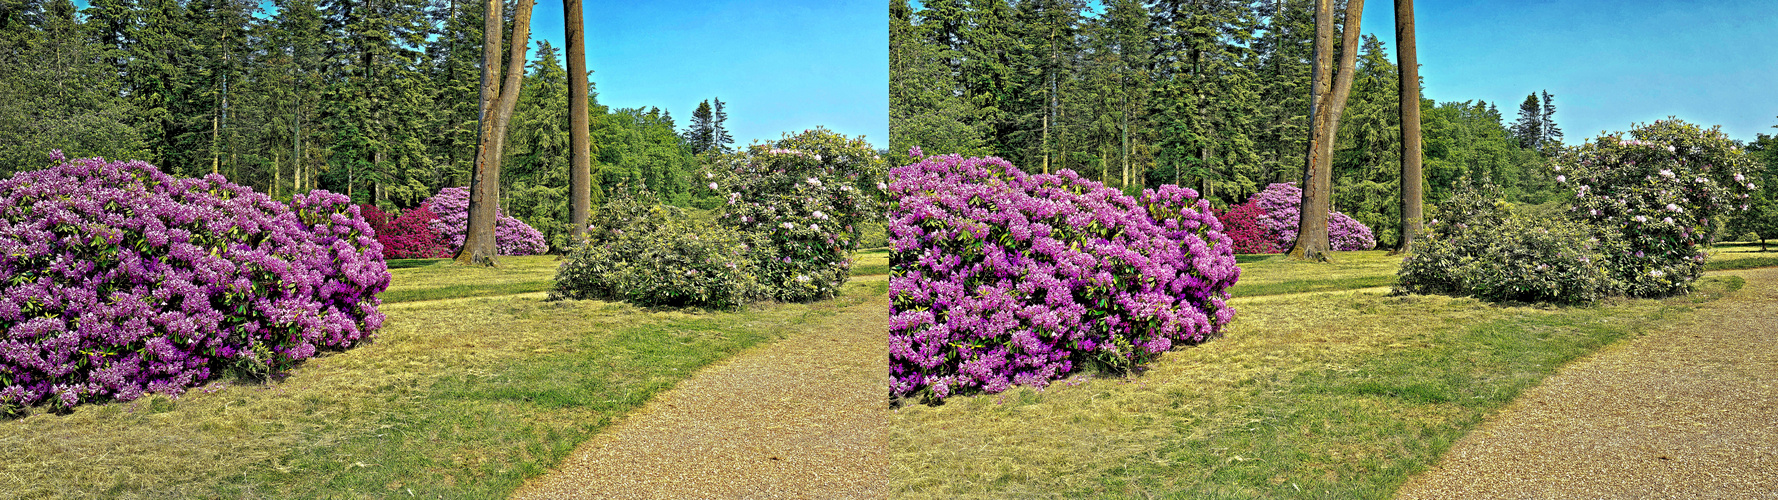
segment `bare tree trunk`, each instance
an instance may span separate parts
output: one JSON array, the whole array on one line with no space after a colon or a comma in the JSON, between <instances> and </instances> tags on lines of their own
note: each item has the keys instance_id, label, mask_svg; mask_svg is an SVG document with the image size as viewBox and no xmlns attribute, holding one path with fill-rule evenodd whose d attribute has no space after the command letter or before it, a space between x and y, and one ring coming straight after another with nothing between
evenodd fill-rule
<instances>
[{"instance_id":1,"label":"bare tree trunk","mask_svg":"<svg viewBox=\"0 0 1778 500\"><path fill-rule=\"evenodd\" d=\"M589 92L586 74L585 61L584 23L581 0L563 0L568 61L571 153L570 188L571 192L571 245L582 241L589 217L591 204L589 118Z\"/></svg>"},{"instance_id":2,"label":"bare tree trunk","mask_svg":"<svg viewBox=\"0 0 1778 500\"><path fill-rule=\"evenodd\" d=\"M1292 258L1320 261L1327 261L1330 250L1327 223L1331 202L1331 161L1340 118L1351 87L1359 36L1359 26L1363 4L1363 0L1347 0L1342 40L1343 45L1337 77L1323 99L1311 98L1311 107L1314 114L1309 153L1306 167L1297 240L1289 254ZM1331 0L1317 0L1317 21L1315 91L1319 94L1331 70L1324 61L1331 58L1332 26Z\"/></svg>"},{"instance_id":3,"label":"bare tree trunk","mask_svg":"<svg viewBox=\"0 0 1778 500\"><path fill-rule=\"evenodd\" d=\"M487 0L485 6L482 83L476 167L473 172L464 245L454 259L462 265L497 266L497 251L495 232L499 195L498 191L501 154L506 126L516 102L527 47L532 0L518 0L513 26L511 54L504 83L500 81L500 43L502 6L500 0Z\"/></svg>"},{"instance_id":4,"label":"bare tree trunk","mask_svg":"<svg viewBox=\"0 0 1778 500\"><path fill-rule=\"evenodd\" d=\"M1419 81L1413 7L1413 0L1395 0L1395 20L1399 78L1401 125L1401 217L1400 240L1395 253L1412 252L1415 239L1423 232L1423 180Z\"/></svg>"}]
</instances>

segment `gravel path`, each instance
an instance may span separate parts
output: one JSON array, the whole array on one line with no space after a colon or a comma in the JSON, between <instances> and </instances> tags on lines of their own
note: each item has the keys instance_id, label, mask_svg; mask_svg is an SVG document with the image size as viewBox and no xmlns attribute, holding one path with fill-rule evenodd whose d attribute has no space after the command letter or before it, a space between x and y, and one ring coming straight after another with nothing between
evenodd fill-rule
<instances>
[{"instance_id":1,"label":"gravel path","mask_svg":"<svg viewBox=\"0 0 1778 500\"><path fill-rule=\"evenodd\" d=\"M553 473L531 481L514 494L514 498L633 498L692 499L715 498L887 498L887 465L887 296L877 296L763 348L744 353L699 372L579 448Z\"/></svg>"},{"instance_id":2,"label":"gravel path","mask_svg":"<svg viewBox=\"0 0 1778 500\"><path fill-rule=\"evenodd\" d=\"M1748 283L1739 293L1705 305L1679 323L1607 349L1593 357L1570 366L1529 391L1477 431L1460 440L1434 469L1411 480L1398 492L1398 498L1778 498L1778 267L1725 273L1742 276Z\"/></svg>"}]
</instances>

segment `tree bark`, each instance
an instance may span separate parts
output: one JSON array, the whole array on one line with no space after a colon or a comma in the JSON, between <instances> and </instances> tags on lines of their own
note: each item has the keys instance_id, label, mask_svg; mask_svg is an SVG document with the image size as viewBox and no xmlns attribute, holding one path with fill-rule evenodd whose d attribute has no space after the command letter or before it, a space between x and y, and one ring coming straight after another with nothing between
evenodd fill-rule
<instances>
[{"instance_id":1,"label":"tree bark","mask_svg":"<svg viewBox=\"0 0 1778 500\"><path fill-rule=\"evenodd\" d=\"M569 99L571 154L570 186L571 194L571 245L580 243L584 237L584 231L590 215L591 194L590 188L589 93L585 61L584 24L581 0L563 0L567 49L567 67L569 75Z\"/></svg>"},{"instance_id":2,"label":"tree bark","mask_svg":"<svg viewBox=\"0 0 1778 500\"><path fill-rule=\"evenodd\" d=\"M1396 36L1399 78L1401 125L1401 217L1400 240L1395 253L1412 252L1415 239L1423 232L1423 180L1419 82L1413 8L1413 0L1395 0Z\"/></svg>"},{"instance_id":3,"label":"tree bark","mask_svg":"<svg viewBox=\"0 0 1778 500\"><path fill-rule=\"evenodd\" d=\"M1340 117L1351 88L1359 40L1359 27L1363 5L1363 0L1347 0L1346 17L1343 27L1342 48L1338 73L1323 100L1311 95L1311 109L1314 114L1309 153L1306 163L1302 200L1299 211L1300 221L1297 240L1289 254L1292 258L1319 261L1328 261L1330 250L1327 222L1331 206L1331 163ZM1331 0L1317 0L1317 21L1315 85L1317 94L1326 83L1329 70L1324 62L1331 54L1331 47L1324 53L1322 48L1332 42Z\"/></svg>"},{"instance_id":4,"label":"tree bark","mask_svg":"<svg viewBox=\"0 0 1778 500\"><path fill-rule=\"evenodd\" d=\"M477 157L472 179L464 244L454 259L460 265L497 266L497 252L495 228L499 196L499 171L505 132L519 92L528 40L532 0L518 0L513 26L510 56L504 82L500 81L500 43L502 6L500 0L487 0L484 26L483 63Z\"/></svg>"}]
</instances>

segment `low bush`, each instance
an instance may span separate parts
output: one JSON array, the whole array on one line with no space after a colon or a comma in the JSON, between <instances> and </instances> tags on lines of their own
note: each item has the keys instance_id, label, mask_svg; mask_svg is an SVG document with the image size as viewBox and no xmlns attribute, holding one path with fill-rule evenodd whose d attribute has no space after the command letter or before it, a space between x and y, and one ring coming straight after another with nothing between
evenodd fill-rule
<instances>
[{"instance_id":1,"label":"low bush","mask_svg":"<svg viewBox=\"0 0 1778 500\"><path fill-rule=\"evenodd\" d=\"M1701 274L1710 238L1732 213L1749 211L1748 191L1758 189L1748 176L1753 171L1754 161L1716 127L1708 130L1671 118L1632 129L1629 140L1618 134L1602 136L1561 153L1553 162L1558 181L1572 188L1574 195L1572 210L1575 217L1619 232L1627 247L1623 252L1609 255L1611 272L1625 284L1625 294L1637 297L1656 297L1687 293Z\"/></svg>"},{"instance_id":2,"label":"low bush","mask_svg":"<svg viewBox=\"0 0 1778 500\"><path fill-rule=\"evenodd\" d=\"M1258 217L1258 221L1280 252L1289 249L1295 242L1300 224L1300 207L1302 192L1292 183L1273 183L1248 201L1263 211ZM1376 243L1372 230L1361 222L1337 211L1331 211L1327 220L1329 243L1333 250L1340 251L1368 250L1374 247Z\"/></svg>"},{"instance_id":3,"label":"low bush","mask_svg":"<svg viewBox=\"0 0 1778 500\"><path fill-rule=\"evenodd\" d=\"M891 304L890 319L891 397L918 397L929 402L975 391L1000 392L1013 385L1040 386L1090 364L1118 371L1152 360L1175 345L1202 342L1216 336L1235 313L1225 302L1239 275L1230 243L1206 202L1191 190L1168 185L1133 198L1067 170L1054 175L1027 175L999 158L967 158L946 154L890 171Z\"/></svg>"},{"instance_id":4,"label":"low bush","mask_svg":"<svg viewBox=\"0 0 1778 500\"><path fill-rule=\"evenodd\" d=\"M1402 262L1396 293L1418 293L1470 296L1489 301L1584 303L1623 293L1623 284L1609 269L1610 255L1622 253L1626 247L1614 232L1562 216L1521 213L1495 201L1497 192L1471 189L1460 191L1436 210L1444 220L1433 223L1426 238L1415 243L1415 252Z\"/></svg>"},{"instance_id":5,"label":"low bush","mask_svg":"<svg viewBox=\"0 0 1778 500\"><path fill-rule=\"evenodd\" d=\"M729 228L690 219L681 209L655 202L650 195L614 194L595 214L588 243L578 246L568 254L558 272L551 299L605 299L626 301L643 306L687 306L721 308L736 308L761 294L748 252L757 246L745 233Z\"/></svg>"},{"instance_id":6,"label":"low bush","mask_svg":"<svg viewBox=\"0 0 1778 500\"><path fill-rule=\"evenodd\" d=\"M437 217L428 224L448 241L450 252L454 253L463 246L468 219L469 189L465 187L442 188L435 196L422 203ZM519 220L508 216L496 206L496 250L501 255L534 255L548 252L548 246L541 232Z\"/></svg>"},{"instance_id":7,"label":"low bush","mask_svg":"<svg viewBox=\"0 0 1778 500\"><path fill-rule=\"evenodd\" d=\"M17 413L22 407L45 403L59 409L102 399L132 400L148 393L177 394L228 369L256 376L281 371L323 349L346 349L367 338L383 321L376 295L388 286L390 276L369 226L346 197L318 190L296 197L289 206L215 175L199 179L176 179L143 162L108 162L95 157L16 175L0 183L0 332L0 412Z\"/></svg>"}]
</instances>

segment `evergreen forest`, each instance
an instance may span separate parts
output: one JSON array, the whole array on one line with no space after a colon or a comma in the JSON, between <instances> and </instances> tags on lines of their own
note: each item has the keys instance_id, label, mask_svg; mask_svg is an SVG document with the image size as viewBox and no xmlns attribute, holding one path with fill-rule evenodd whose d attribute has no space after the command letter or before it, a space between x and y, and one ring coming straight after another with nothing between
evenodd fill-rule
<instances>
[{"instance_id":1,"label":"evergreen forest","mask_svg":"<svg viewBox=\"0 0 1778 500\"><path fill-rule=\"evenodd\" d=\"M1197 189L1219 207L1243 202L1273 182L1301 182L1310 129L1308 103L1314 32L1313 3L1306 0L990 0L892 0L890 7L890 152L899 155L918 145L926 154L993 155L1031 173L1068 170L1129 192L1173 183ZM1459 183L1493 184L1513 201L1539 203L1555 195L1558 185L1545 165L1562 144L1562 133L1555 121L1555 96L1530 88L1523 104L1474 101L1421 102L1426 204L1447 200ZM1333 155L1332 207L1376 229L1378 247L1394 247L1399 229L1400 123L1397 67L1383 40L1365 34L1358 52L1351 91ZM1439 81L1421 83L1436 91Z\"/></svg>"},{"instance_id":2,"label":"evergreen forest","mask_svg":"<svg viewBox=\"0 0 1778 500\"><path fill-rule=\"evenodd\" d=\"M82 9L67 0L6 0L0 3L0 162L0 177L51 165L50 151L59 148L69 158L141 159L181 178L216 173L281 200L317 188L348 195L354 201L396 210L414 207L443 188L468 185L475 162L484 4L459 0L394 0L371 2L332 0L93 0ZM666 202L687 207L695 202L691 175L700 163L698 151L726 151L733 139L724 131L722 101L703 106L682 132L670 114L656 107L612 109L598 103L595 86L589 106L595 201L618 186L644 186ZM569 151L568 80L593 76L567 74L557 48L538 40L533 46L504 150L501 201L507 212L524 219L566 218Z\"/></svg>"}]
</instances>

